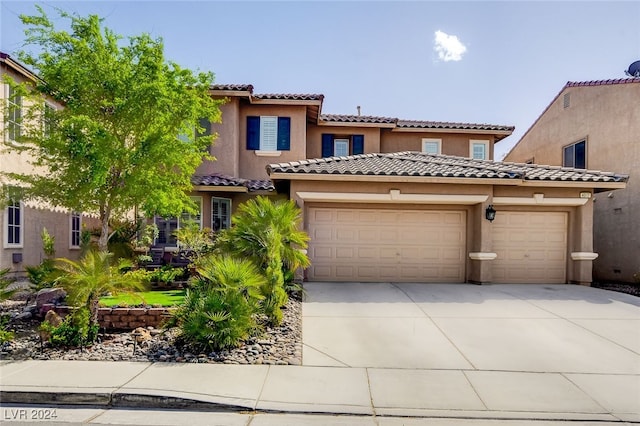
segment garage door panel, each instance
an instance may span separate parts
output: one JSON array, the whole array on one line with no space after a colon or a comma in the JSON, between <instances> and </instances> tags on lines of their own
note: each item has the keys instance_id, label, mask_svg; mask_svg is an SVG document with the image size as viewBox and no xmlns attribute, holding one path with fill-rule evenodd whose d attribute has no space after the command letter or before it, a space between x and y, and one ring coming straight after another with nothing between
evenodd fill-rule
<instances>
[{"instance_id":1,"label":"garage door panel","mask_svg":"<svg viewBox=\"0 0 640 426\"><path fill-rule=\"evenodd\" d=\"M312 280L375 281L398 281L465 282L466 227L466 214L462 211L387 210L381 211L370 209L348 209L325 207L310 207L308 212L310 236L309 253L312 263L307 276Z\"/></svg>"},{"instance_id":2,"label":"garage door panel","mask_svg":"<svg viewBox=\"0 0 640 426\"><path fill-rule=\"evenodd\" d=\"M567 230L568 216L565 212L514 212L502 211L497 215L493 225L494 236L493 248L498 257L492 262L493 281L511 283L566 283Z\"/></svg>"}]
</instances>

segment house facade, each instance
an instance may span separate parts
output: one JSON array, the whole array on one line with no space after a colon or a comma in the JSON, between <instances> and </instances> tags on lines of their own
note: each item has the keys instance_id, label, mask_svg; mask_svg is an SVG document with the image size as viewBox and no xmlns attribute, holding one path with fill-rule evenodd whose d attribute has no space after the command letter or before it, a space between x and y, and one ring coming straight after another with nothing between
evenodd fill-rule
<instances>
[{"instance_id":1,"label":"house facade","mask_svg":"<svg viewBox=\"0 0 640 426\"><path fill-rule=\"evenodd\" d=\"M594 280L603 281L634 282L634 274L640 272L640 189L638 167L640 163L640 78L577 82L568 82L508 154L504 160L573 167L577 169L612 170L629 175L629 181L625 189L610 191L603 188L593 196L594 222L594 250L599 256L594 262Z\"/></svg>"},{"instance_id":2,"label":"house facade","mask_svg":"<svg viewBox=\"0 0 640 426\"><path fill-rule=\"evenodd\" d=\"M20 199L19 192L7 178L0 175L0 185L16 189L10 192L10 200L4 200L0 217L0 230L2 241L0 256L0 269L9 268L12 275L24 274L25 266L38 264L45 258L41 234L44 227L55 239L56 257L77 258L80 252L81 236L84 217L80 214L36 203L25 202ZM18 82L34 82L39 78L8 55L0 51L0 80L2 87L0 91L1 101L4 106L4 119L0 120L0 173L42 173L32 169L26 155L14 151L10 152L6 150L19 138L22 128L23 108L25 100L18 96L5 81L5 75ZM59 108L62 106L51 101L47 101L47 107Z\"/></svg>"},{"instance_id":3,"label":"house facade","mask_svg":"<svg viewBox=\"0 0 640 426\"><path fill-rule=\"evenodd\" d=\"M323 95L285 94L254 94L251 86L215 85L211 95L228 98L222 110L222 122L211 127L218 136L211 151L218 161L204 163L194 176L194 196L202 207L201 224L217 229L230 226L230 216L240 202L258 194L294 199L303 211L304 228L311 237L308 253L313 264L306 272L306 279L317 281L383 281L513 283L591 283L592 260L596 257L592 243L592 196L595 190L624 188L627 177L605 172L587 172L532 165L505 164L492 161L495 143L512 134L513 127L498 125L401 120L397 118L322 114ZM495 220L487 220L490 211L495 212Z\"/></svg>"}]
</instances>

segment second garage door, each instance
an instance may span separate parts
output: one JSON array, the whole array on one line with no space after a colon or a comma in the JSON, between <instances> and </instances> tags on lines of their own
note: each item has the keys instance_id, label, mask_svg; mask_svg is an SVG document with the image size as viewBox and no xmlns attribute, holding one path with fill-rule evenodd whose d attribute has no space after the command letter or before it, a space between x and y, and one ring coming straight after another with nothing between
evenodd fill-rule
<instances>
[{"instance_id":1,"label":"second garage door","mask_svg":"<svg viewBox=\"0 0 640 426\"><path fill-rule=\"evenodd\" d=\"M502 211L497 214L493 225L493 248L498 257L492 261L493 275L493 281L497 283L566 283L567 243L567 213L561 212L514 212Z\"/></svg>"},{"instance_id":2,"label":"second garage door","mask_svg":"<svg viewBox=\"0 0 640 426\"><path fill-rule=\"evenodd\" d=\"M359 208L310 207L308 211L308 226L311 239L309 246L309 256L312 264L308 271L308 279L315 281L350 281L373 282L387 281L406 282L465 282L466 211L416 210L382 210Z\"/></svg>"}]
</instances>

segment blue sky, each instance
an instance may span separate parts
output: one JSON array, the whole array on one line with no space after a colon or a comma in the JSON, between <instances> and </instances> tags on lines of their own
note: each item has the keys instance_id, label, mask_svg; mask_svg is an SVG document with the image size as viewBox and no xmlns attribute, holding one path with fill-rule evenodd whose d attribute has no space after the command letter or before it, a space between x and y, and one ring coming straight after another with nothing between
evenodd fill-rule
<instances>
[{"instance_id":1,"label":"blue sky","mask_svg":"<svg viewBox=\"0 0 640 426\"><path fill-rule=\"evenodd\" d=\"M40 2L51 18L56 17L53 6L82 15L95 14L105 18L105 25L125 36L147 32L164 40L167 57L185 67L215 72L217 83L253 84L255 93L321 93L325 95L323 113L356 114L359 105L363 114L411 119L516 125L515 133L497 145L495 158L500 159L518 140L567 82L622 78L630 63L640 59L640 2L519 2L341 1L233 2L211 1L145 1L133 2L101 0L77 2ZM13 55L23 47L24 29L17 15L35 13L34 3L1 0L0 5L0 50Z\"/></svg>"}]
</instances>

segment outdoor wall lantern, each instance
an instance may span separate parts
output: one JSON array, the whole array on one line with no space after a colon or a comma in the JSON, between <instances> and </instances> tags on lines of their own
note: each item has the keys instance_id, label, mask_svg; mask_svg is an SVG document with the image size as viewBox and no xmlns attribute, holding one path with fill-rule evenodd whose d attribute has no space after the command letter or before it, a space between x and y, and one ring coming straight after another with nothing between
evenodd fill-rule
<instances>
[{"instance_id":1,"label":"outdoor wall lantern","mask_svg":"<svg viewBox=\"0 0 640 426\"><path fill-rule=\"evenodd\" d=\"M495 218L496 214L496 210L493 207L493 205L489 205L486 209L485 214L486 219L490 221L491 223Z\"/></svg>"}]
</instances>

